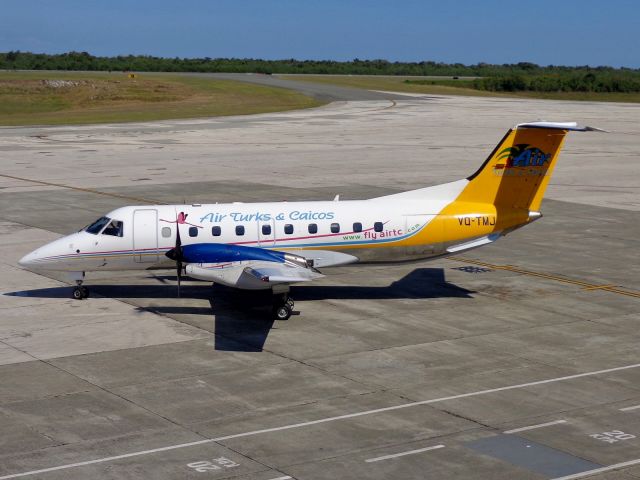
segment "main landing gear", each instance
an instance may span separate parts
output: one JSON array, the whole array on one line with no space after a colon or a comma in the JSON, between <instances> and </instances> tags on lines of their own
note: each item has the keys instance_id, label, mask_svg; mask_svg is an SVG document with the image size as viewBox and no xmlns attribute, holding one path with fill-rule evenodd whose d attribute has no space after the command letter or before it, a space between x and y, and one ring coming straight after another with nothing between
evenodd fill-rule
<instances>
[{"instance_id":1,"label":"main landing gear","mask_svg":"<svg viewBox=\"0 0 640 480\"><path fill-rule=\"evenodd\" d=\"M72 298L78 300L85 299L89 297L89 292L88 288L83 286L82 284L85 276L84 272L74 273L76 272L70 274L71 278L75 281L76 285L72 292Z\"/></svg>"},{"instance_id":2,"label":"main landing gear","mask_svg":"<svg viewBox=\"0 0 640 480\"><path fill-rule=\"evenodd\" d=\"M273 293L273 302L272 315L275 320L288 320L292 314L294 305L294 300L289 296L289 292L287 291L283 293Z\"/></svg>"}]
</instances>

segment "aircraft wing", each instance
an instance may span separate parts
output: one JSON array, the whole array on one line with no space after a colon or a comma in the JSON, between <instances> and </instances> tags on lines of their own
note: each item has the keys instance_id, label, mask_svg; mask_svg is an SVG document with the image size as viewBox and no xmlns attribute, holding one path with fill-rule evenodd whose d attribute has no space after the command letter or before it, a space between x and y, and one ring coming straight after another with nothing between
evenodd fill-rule
<instances>
[{"instance_id":1,"label":"aircraft wing","mask_svg":"<svg viewBox=\"0 0 640 480\"><path fill-rule=\"evenodd\" d=\"M311 262L311 265L317 268L338 266L350 264L358 261L358 257L344 253L327 250L312 250L290 249L283 249L282 252L288 253L302 257Z\"/></svg>"},{"instance_id":2,"label":"aircraft wing","mask_svg":"<svg viewBox=\"0 0 640 480\"><path fill-rule=\"evenodd\" d=\"M264 265L246 266L243 271L244 273L252 276L261 281L273 284L280 283L293 283L310 281L325 276L314 269L306 268L295 265L281 264L274 264L272 265Z\"/></svg>"},{"instance_id":3,"label":"aircraft wing","mask_svg":"<svg viewBox=\"0 0 640 480\"><path fill-rule=\"evenodd\" d=\"M325 276L314 268L288 263L278 263L269 261L253 260L246 261L219 263L200 263L187 265L185 271L190 277L238 288L255 290L269 288L277 284L289 284L310 281Z\"/></svg>"},{"instance_id":4,"label":"aircraft wing","mask_svg":"<svg viewBox=\"0 0 640 480\"><path fill-rule=\"evenodd\" d=\"M178 245L165 254L172 259L180 258L180 261L187 264L185 270L188 275L194 278L213 282L237 288L252 289L265 289L277 284L287 284L310 281L323 276L316 267L340 265L356 261L357 257L337 252L314 250L280 251L228 244L201 243L203 244Z\"/></svg>"}]
</instances>

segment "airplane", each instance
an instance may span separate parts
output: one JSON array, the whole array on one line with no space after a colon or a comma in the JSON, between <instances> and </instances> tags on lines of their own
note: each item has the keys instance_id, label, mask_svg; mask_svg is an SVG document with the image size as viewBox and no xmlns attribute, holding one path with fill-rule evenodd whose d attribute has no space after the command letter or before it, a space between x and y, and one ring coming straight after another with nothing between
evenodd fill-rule
<instances>
[{"instance_id":1,"label":"airplane","mask_svg":"<svg viewBox=\"0 0 640 480\"><path fill-rule=\"evenodd\" d=\"M192 278L248 290L270 289L273 293L273 319L285 320L290 317L294 303L289 293L290 284L311 281L325 276L319 269L356 263L413 261L447 256L493 243L501 237L540 218L540 205L568 131L604 131L593 127L582 127L572 122L534 122L519 124L510 129L477 171L465 179L430 187L364 200L341 201L338 196L332 201L126 206L112 211L81 230L47 244L24 256L18 264L29 269L65 271L76 284L71 297L78 299L88 298L89 292L83 284L86 272L176 268L178 291L183 273Z\"/></svg>"}]
</instances>

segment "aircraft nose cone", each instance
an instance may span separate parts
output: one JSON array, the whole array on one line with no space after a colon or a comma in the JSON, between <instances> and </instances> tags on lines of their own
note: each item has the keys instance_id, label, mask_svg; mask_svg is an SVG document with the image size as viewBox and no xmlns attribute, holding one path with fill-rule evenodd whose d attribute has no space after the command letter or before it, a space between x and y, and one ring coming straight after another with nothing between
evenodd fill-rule
<instances>
[{"instance_id":1,"label":"aircraft nose cone","mask_svg":"<svg viewBox=\"0 0 640 480\"><path fill-rule=\"evenodd\" d=\"M33 265L34 264L34 260L36 257L36 251L34 251L27 254L21 258L18 262L19 265L23 267L28 267Z\"/></svg>"}]
</instances>

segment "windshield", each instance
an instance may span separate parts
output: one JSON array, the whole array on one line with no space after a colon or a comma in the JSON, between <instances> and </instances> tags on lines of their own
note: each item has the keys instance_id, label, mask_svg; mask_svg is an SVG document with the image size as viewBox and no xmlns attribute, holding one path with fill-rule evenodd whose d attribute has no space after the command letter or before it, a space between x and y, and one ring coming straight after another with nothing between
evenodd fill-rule
<instances>
[{"instance_id":1,"label":"windshield","mask_svg":"<svg viewBox=\"0 0 640 480\"><path fill-rule=\"evenodd\" d=\"M110 220L110 218L106 217L101 217L93 223L86 228L85 231L91 234L97 235L104 227L104 226L108 224Z\"/></svg>"},{"instance_id":2,"label":"windshield","mask_svg":"<svg viewBox=\"0 0 640 480\"><path fill-rule=\"evenodd\" d=\"M110 224L102 231L102 235L107 235L119 237L123 237L123 222L116 220L112 220Z\"/></svg>"}]
</instances>

